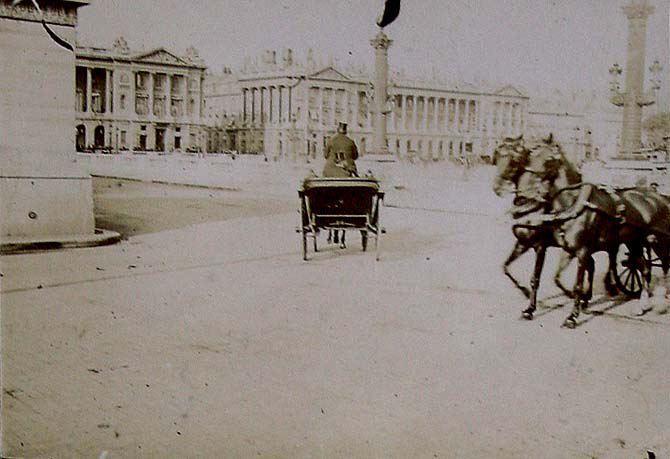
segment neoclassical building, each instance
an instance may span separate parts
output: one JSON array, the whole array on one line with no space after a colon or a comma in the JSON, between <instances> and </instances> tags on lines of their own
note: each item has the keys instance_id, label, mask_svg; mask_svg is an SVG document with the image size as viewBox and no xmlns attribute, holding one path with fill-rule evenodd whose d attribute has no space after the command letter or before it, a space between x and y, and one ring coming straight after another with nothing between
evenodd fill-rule
<instances>
[{"instance_id":1,"label":"neoclassical building","mask_svg":"<svg viewBox=\"0 0 670 459\"><path fill-rule=\"evenodd\" d=\"M608 94L592 90L576 90L569 92L555 89L546 91L543 96L533 97L529 107L527 128L525 132L529 137L545 136L550 132L561 145L568 157L576 163L596 159L605 160L616 155L620 149L621 114L617 112L617 108L610 104Z\"/></svg>"},{"instance_id":2,"label":"neoclassical building","mask_svg":"<svg viewBox=\"0 0 670 459\"><path fill-rule=\"evenodd\" d=\"M203 83L206 67L193 47L189 49L186 56L179 56L163 48L137 52L131 51L123 38L118 38L112 48L76 47L76 142L77 150L104 148L115 150L167 151L204 149L206 144L206 133L204 127L204 102Z\"/></svg>"},{"instance_id":3,"label":"neoclassical building","mask_svg":"<svg viewBox=\"0 0 670 459\"><path fill-rule=\"evenodd\" d=\"M322 154L326 141L334 132L338 121L348 122L350 133L364 155L371 145L375 118L371 115L373 88L370 76L359 70L338 68L335 64L317 64L310 50L304 63L298 63L289 49L282 52L267 51L257 63L248 62L241 71L208 76L205 85L206 112L208 123L212 126L208 148L213 151L225 146L243 152L263 152L273 157L317 156ZM403 156L418 156L435 160L468 155L490 155L495 144L503 137L524 132L527 120L529 98L511 85L490 89L465 85L451 85L439 82L406 79L396 73L390 77L387 123L387 141L390 152Z\"/></svg>"}]
</instances>

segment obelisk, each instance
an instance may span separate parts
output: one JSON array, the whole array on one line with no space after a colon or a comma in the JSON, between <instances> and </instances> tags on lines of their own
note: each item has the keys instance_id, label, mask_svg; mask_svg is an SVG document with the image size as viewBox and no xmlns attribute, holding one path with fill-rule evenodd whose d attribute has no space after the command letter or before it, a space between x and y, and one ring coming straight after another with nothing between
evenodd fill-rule
<instances>
[{"instance_id":1,"label":"obelisk","mask_svg":"<svg viewBox=\"0 0 670 459\"><path fill-rule=\"evenodd\" d=\"M647 0L632 0L630 4L623 6L622 9L628 20L628 38L625 77L625 87L623 92L613 89L612 104L623 107L623 117L621 135L620 157L634 157L641 147L641 130L642 110L643 106L652 104L654 100L653 94L645 94L643 89L644 83L647 23L648 18L654 11L654 7L649 4Z\"/></svg>"},{"instance_id":2,"label":"obelisk","mask_svg":"<svg viewBox=\"0 0 670 459\"><path fill-rule=\"evenodd\" d=\"M2 86L0 97L0 239L2 250L22 244L37 244L32 248L76 246L79 240L88 245L97 238L94 223L91 176L76 161L74 140L75 134L75 55L73 51L76 33L77 9L90 2L77 0L45 0L13 2L9 0L0 0L0 79Z\"/></svg>"},{"instance_id":3,"label":"obelisk","mask_svg":"<svg viewBox=\"0 0 670 459\"><path fill-rule=\"evenodd\" d=\"M373 113L374 117L373 148L372 154L388 154L389 150L387 144L387 100L388 96L387 92L388 80L388 50L392 42L381 29L377 35L370 42L375 51L375 67Z\"/></svg>"}]
</instances>

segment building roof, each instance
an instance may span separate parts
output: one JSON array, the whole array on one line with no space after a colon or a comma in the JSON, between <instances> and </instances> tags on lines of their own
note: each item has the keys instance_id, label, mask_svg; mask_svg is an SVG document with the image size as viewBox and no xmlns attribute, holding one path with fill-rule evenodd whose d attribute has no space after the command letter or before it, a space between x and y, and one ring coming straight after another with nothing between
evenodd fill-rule
<instances>
[{"instance_id":1,"label":"building roof","mask_svg":"<svg viewBox=\"0 0 670 459\"><path fill-rule=\"evenodd\" d=\"M116 40L111 48L93 47L77 46L75 51L77 58L85 58L97 60L137 62L150 64L167 65L195 68L206 69L206 66L193 47L188 49L186 56L180 56L170 51L163 47L156 48L148 51L133 51L129 49L125 40L121 37Z\"/></svg>"}]
</instances>

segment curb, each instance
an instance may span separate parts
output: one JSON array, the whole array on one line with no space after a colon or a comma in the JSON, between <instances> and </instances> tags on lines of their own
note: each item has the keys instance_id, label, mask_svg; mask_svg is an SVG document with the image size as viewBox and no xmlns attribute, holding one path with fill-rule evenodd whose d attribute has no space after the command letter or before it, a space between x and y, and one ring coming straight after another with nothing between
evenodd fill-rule
<instances>
[{"instance_id":1,"label":"curb","mask_svg":"<svg viewBox=\"0 0 670 459\"><path fill-rule=\"evenodd\" d=\"M51 238L35 239L28 238L6 239L0 244L0 255L6 255L60 249L75 248L92 247L115 244L121 240L121 235L117 232L99 229L96 229L94 234L88 235L71 235L55 236Z\"/></svg>"},{"instance_id":2,"label":"curb","mask_svg":"<svg viewBox=\"0 0 670 459\"><path fill-rule=\"evenodd\" d=\"M92 177L110 179L129 181L144 183L150 183L168 185L172 185L195 188L209 189L213 189L225 191L241 191L242 189L238 187L229 186L213 185L190 183L179 182L167 180L149 179L144 179L130 178L122 176L90 174Z\"/></svg>"}]
</instances>

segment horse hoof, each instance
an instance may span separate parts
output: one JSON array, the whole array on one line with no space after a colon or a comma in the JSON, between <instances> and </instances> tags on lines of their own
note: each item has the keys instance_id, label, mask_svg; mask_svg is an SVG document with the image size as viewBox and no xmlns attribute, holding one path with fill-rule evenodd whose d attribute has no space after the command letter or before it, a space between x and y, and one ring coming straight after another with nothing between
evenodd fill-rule
<instances>
[{"instance_id":1,"label":"horse hoof","mask_svg":"<svg viewBox=\"0 0 670 459\"><path fill-rule=\"evenodd\" d=\"M564 321L563 326L567 328L572 329L576 328L577 324L576 320L572 317L569 317Z\"/></svg>"},{"instance_id":2,"label":"horse hoof","mask_svg":"<svg viewBox=\"0 0 670 459\"><path fill-rule=\"evenodd\" d=\"M533 320L533 311L525 310L522 313L522 318L526 320Z\"/></svg>"}]
</instances>

